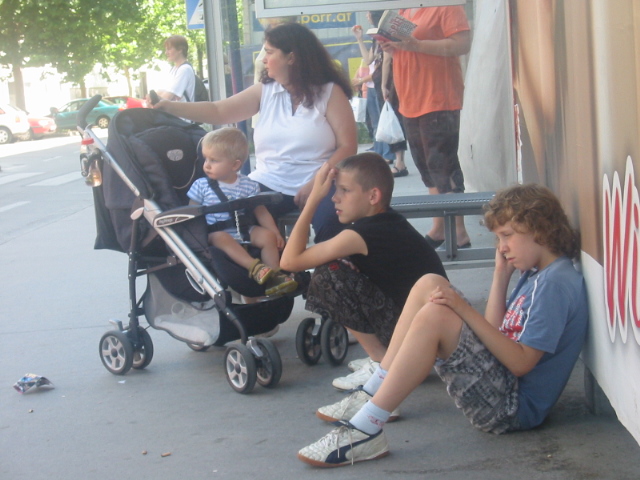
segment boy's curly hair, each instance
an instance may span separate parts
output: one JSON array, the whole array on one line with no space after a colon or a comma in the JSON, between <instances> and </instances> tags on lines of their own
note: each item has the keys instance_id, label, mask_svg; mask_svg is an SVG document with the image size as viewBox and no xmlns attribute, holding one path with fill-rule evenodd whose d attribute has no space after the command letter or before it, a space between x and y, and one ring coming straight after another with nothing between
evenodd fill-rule
<instances>
[{"instance_id":1,"label":"boy's curly hair","mask_svg":"<svg viewBox=\"0 0 640 480\"><path fill-rule=\"evenodd\" d=\"M516 185L499 191L485 208L485 224L492 231L508 222L512 222L514 229L521 233L532 233L536 242L558 255L565 255L571 258L578 257L580 250L579 234L572 228L566 215L558 199L548 188L535 184L526 184L524 185Z\"/></svg>"}]
</instances>

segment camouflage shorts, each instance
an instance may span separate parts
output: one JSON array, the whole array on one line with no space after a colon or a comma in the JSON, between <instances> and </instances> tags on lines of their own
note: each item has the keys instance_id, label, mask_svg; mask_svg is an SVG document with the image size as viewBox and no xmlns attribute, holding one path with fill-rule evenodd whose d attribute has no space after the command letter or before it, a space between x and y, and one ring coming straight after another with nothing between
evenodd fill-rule
<instances>
[{"instance_id":1,"label":"camouflage shorts","mask_svg":"<svg viewBox=\"0 0 640 480\"><path fill-rule=\"evenodd\" d=\"M483 431L499 434L520 429L517 417L518 403L518 380L484 345L466 323L463 322L459 343L456 349L447 360L437 359L435 370L446 384L448 393L474 426Z\"/></svg>"}]
</instances>

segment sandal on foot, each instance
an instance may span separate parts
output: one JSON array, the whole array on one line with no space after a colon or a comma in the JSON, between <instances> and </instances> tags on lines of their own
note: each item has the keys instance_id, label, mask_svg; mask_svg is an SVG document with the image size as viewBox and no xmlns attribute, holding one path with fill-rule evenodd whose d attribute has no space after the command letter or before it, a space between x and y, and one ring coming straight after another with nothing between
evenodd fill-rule
<instances>
[{"instance_id":1,"label":"sandal on foot","mask_svg":"<svg viewBox=\"0 0 640 480\"><path fill-rule=\"evenodd\" d=\"M262 263L257 259L249 270L249 276L254 280L260 285L264 285L274 273L273 269Z\"/></svg>"},{"instance_id":2,"label":"sandal on foot","mask_svg":"<svg viewBox=\"0 0 640 480\"><path fill-rule=\"evenodd\" d=\"M265 293L267 296L276 295L281 295L293 292L297 289L298 283L291 276L278 272L276 272L268 283Z\"/></svg>"},{"instance_id":3,"label":"sandal on foot","mask_svg":"<svg viewBox=\"0 0 640 480\"><path fill-rule=\"evenodd\" d=\"M430 246L434 249L436 249L444 243L444 240L435 240L432 238L427 234L426 233L425 238L426 240L429 245Z\"/></svg>"},{"instance_id":4,"label":"sandal on foot","mask_svg":"<svg viewBox=\"0 0 640 480\"><path fill-rule=\"evenodd\" d=\"M402 169L398 169L394 166L392 166L391 169L393 176L394 177L401 177L408 176L408 170L406 167Z\"/></svg>"}]
</instances>

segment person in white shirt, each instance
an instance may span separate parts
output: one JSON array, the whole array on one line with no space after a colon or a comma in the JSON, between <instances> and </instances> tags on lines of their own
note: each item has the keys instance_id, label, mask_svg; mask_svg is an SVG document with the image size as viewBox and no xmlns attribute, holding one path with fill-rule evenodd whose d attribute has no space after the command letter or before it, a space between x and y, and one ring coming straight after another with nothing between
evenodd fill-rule
<instances>
[{"instance_id":1,"label":"person in white shirt","mask_svg":"<svg viewBox=\"0 0 640 480\"><path fill-rule=\"evenodd\" d=\"M165 54L169 62L174 65L170 71L169 76L161 89L155 91L161 99L183 102L193 102L195 93L195 72L191 65L187 62L188 52L188 44L185 37L178 35L169 36L165 41Z\"/></svg>"},{"instance_id":2,"label":"person in white shirt","mask_svg":"<svg viewBox=\"0 0 640 480\"><path fill-rule=\"evenodd\" d=\"M348 76L331 58L324 46L308 28L296 23L285 23L265 31L265 69L260 83L255 84L231 97L214 102L189 103L161 101L153 107L191 120L219 125L233 123L245 120L260 112L260 118L255 128L254 139L257 168L248 176L261 184L262 191L276 191L284 194L283 202L269 209L275 218L294 210L303 208L311 191L315 174L323 164L329 163L332 167L345 158L357 153L357 130L349 99L352 95L352 89ZM319 207L312 222L316 243L332 237L342 230L333 205L331 191Z\"/></svg>"}]
</instances>

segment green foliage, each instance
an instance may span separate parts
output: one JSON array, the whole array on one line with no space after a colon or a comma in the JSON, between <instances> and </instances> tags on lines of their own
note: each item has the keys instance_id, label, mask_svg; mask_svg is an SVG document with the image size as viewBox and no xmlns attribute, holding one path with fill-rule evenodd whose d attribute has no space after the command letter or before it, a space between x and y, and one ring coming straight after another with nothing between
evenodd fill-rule
<instances>
[{"instance_id":1,"label":"green foliage","mask_svg":"<svg viewBox=\"0 0 640 480\"><path fill-rule=\"evenodd\" d=\"M143 17L136 0L112 2L95 0L2 0L0 9L0 63L14 67L54 65L69 81L80 83L85 75L90 72L95 64L106 60L104 46L112 43L117 34L117 26L122 20L136 24Z\"/></svg>"},{"instance_id":2,"label":"green foliage","mask_svg":"<svg viewBox=\"0 0 640 480\"><path fill-rule=\"evenodd\" d=\"M185 35L189 40L191 47L190 51L194 66L198 64L205 46L204 31L187 30L186 21L186 8L184 0L0 0L0 65L10 66L15 71L23 67L35 67L51 65L64 75L66 81L82 85L84 77L98 64L114 67L122 71L129 79L130 71L136 71L157 59L164 59L164 39L172 34Z\"/></svg>"}]
</instances>

